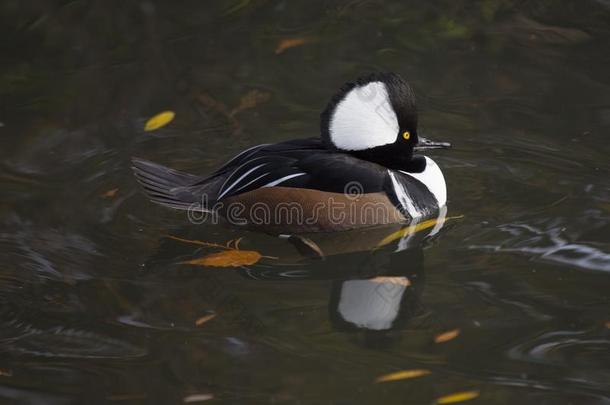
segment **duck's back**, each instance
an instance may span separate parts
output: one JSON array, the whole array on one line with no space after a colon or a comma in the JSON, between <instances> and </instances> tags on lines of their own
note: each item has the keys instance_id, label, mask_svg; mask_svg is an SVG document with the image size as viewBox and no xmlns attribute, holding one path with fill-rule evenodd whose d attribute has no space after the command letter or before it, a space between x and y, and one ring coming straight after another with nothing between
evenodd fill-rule
<instances>
[{"instance_id":1,"label":"duck's back","mask_svg":"<svg viewBox=\"0 0 610 405\"><path fill-rule=\"evenodd\" d=\"M243 151L207 177L200 177L176 171L154 163L137 159L133 161L136 176L153 201L173 208L218 211L227 217L241 210L237 222L244 223L268 222L281 228L286 226L287 215L296 216L296 221L309 221L301 230L308 231L335 230L399 222L414 216L427 215L438 209L438 204L430 190L420 181L406 174L388 169L380 165L357 158L349 154L327 149L319 138L308 138L273 144L258 145ZM260 218L252 218L258 213Z\"/></svg>"}]
</instances>

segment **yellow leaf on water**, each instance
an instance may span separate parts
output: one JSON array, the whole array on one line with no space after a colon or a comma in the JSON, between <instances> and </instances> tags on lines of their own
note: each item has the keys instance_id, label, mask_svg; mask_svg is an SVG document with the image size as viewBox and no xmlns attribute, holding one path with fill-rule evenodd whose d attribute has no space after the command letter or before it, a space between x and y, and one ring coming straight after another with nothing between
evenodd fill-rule
<instances>
[{"instance_id":1,"label":"yellow leaf on water","mask_svg":"<svg viewBox=\"0 0 610 405\"><path fill-rule=\"evenodd\" d=\"M451 340L457 337L460 333L460 329L454 329L442 333L435 336L434 341L436 343L443 343Z\"/></svg>"},{"instance_id":2,"label":"yellow leaf on water","mask_svg":"<svg viewBox=\"0 0 610 405\"><path fill-rule=\"evenodd\" d=\"M407 226L389 235L377 244L377 248L382 247L394 241L402 238L408 235L416 233L429 228L433 227L437 224L442 224L449 220L456 219L460 219L464 217L461 214L460 216L448 217L440 219L436 218L427 220L413 225Z\"/></svg>"},{"instance_id":3,"label":"yellow leaf on water","mask_svg":"<svg viewBox=\"0 0 610 405\"><path fill-rule=\"evenodd\" d=\"M216 317L216 314L212 313L201 317L196 320L195 323L196 326L200 326Z\"/></svg>"},{"instance_id":4,"label":"yellow leaf on water","mask_svg":"<svg viewBox=\"0 0 610 405\"><path fill-rule=\"evenodd\" d=\"M183 263L195 265L218 267L238 267L246 265L251 265L256 263L263 257L259 252L244 250L227 250L210 254L201 258L191 260Z\"/></svg>"},{"instance_id":5,"label":"yellow leaf on water","mask_svg":"<svg viewBox=\"0 0 610 405\"><path fill-rule=\"evenodd\" d=\"M425 369L412 369L410 370L404 370L396 372L383 375L379 377L374 381L377 383L395 381L403 380L408 379L429 375L431 372Z\"/></svg>"},{"instance_id":6,"label":"yellow leaf on water","mask_svg":"<svg viewBox=\"0 0 610 405\"><path fill-rule=\"evenodd\" d=\"M175 113L172 111L164 111L158 114L157 114L151 118L146 122L144 130L147 131L153 131L165 126L171 122L175 118Z\"/></svg>"},{"instance_id":7,"label":"yellow leaf on water","mask_svg":"<svg viewBox=\"0 0 610 405\"><path fill-rule=\"evenodd\" d=\"M462 391L464 392L459 392L443 396L435 400L435 404L450 404L470 400L476 398L480 395L479 391Z\"/></svg>"},{"instance_id":8,"label":"yellow leaf on water","mask_svg":"<svg viewBox=\"0 0 610 405\"><path fill-rule=\"evenodd\" d=\"M275 50L275 54L280 54L287 50L288 49L306 44L307 43L311 42L311 39L303 38L288 38L280 41L277 46Z\"/></svg>"}]
</instances>

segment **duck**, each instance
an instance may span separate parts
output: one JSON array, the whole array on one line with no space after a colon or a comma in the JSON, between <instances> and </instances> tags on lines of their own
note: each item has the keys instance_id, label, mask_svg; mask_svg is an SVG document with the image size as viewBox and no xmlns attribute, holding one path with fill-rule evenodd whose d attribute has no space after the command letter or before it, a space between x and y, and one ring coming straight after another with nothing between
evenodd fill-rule
<instances>
[{"instance_id":1,"label":"duck","mask_svg":"<svg viewBox=\"0 0 610 405\"><path fill-rule=\"evenodd\" d=\"M435 215L447 204L447 189L444 176L437 162L420 153L424 150L449 148L448 142L435 142L419 135L417 107L414 90L398 73L386 72L365 75L345 84L333 95L320 116L320 135L313 137L256 145L242 151L210 174L196 175L180 171L140 158L132 158L132 170L150 201L170 208L187 211L190 222L225 221L232 225L254 227L277 233L329 232L410 222Z\"/></svg>"}]
</instances>

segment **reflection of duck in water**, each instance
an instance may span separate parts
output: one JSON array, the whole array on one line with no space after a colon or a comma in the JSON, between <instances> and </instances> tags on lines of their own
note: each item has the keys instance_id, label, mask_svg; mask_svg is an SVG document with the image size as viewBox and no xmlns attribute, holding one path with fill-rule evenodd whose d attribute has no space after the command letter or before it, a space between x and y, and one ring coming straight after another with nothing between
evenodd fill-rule
<instances>
[{"instance_id":1,"label":"reflection of duck in water","mask_svg":"<svg viewBox=\"0 0 610 405\"><path fill-rule=\"evenodd\" d=\"M331 322L339 331L367 331L367 343L384 342L387 332L405 325L419 310L419 298L424 286L423 245L438 234L445 221L446 210L442 209L437 218L425 221L413 221L409 226L373 228L355 238L356 231L310 235L307 245L315 244L315 253L324 253L323 260L310 260L300 261L294 256L291 263L301 263L294 266L285 265L290 260L279 258L278 262L272 261L270 266L257 266L240 270L245 277L261 280L332 280L329 304Z\"/></svg>"},{"instance_id":2,"label":"reflection of duck in water","mask_svg":"<svg viewBox=\"0 0 610 405\"><path fill-rule=\"evenodd\" d=\"M206 178L181 172L141 159L132 160L135 175L152 201L176 209L217 213L235 225L253 225L281 232L310 232L333 231L404 222L432 215L447 203L445 180L439 167L431 158L414 153L426 149L448 147L447 143L434 143L419 136L417 128L417 112L414 94L410 86L397 74L388 73L370 75L347 84L334 96L321 116L321 136L317 137L255 146L242 152Z\"/></svg>"}]
</instances>

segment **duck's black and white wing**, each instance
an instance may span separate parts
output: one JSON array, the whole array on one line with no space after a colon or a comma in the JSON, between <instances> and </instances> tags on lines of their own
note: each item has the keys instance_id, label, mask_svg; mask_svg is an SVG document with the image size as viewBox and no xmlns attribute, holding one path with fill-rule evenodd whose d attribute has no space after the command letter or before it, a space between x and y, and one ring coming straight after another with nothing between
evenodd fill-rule
<instances>
[{"instance_id":1,"label":"duck's black and white wing","mask_svg":"<svg viewBox=\"0 0 610 405\"><path fill-rule=\"evenodd\" d=\"M227 177L219 191L217 200L223 199L260 188L271 187L285 187L310 189L335 193L358 193L363 194L379 192L383 190L386 172L379 166L344 154L325 151L317 151L292 149L288 151L268 151L262 150L234 169Z\"/></svg>"}]
</instances>

